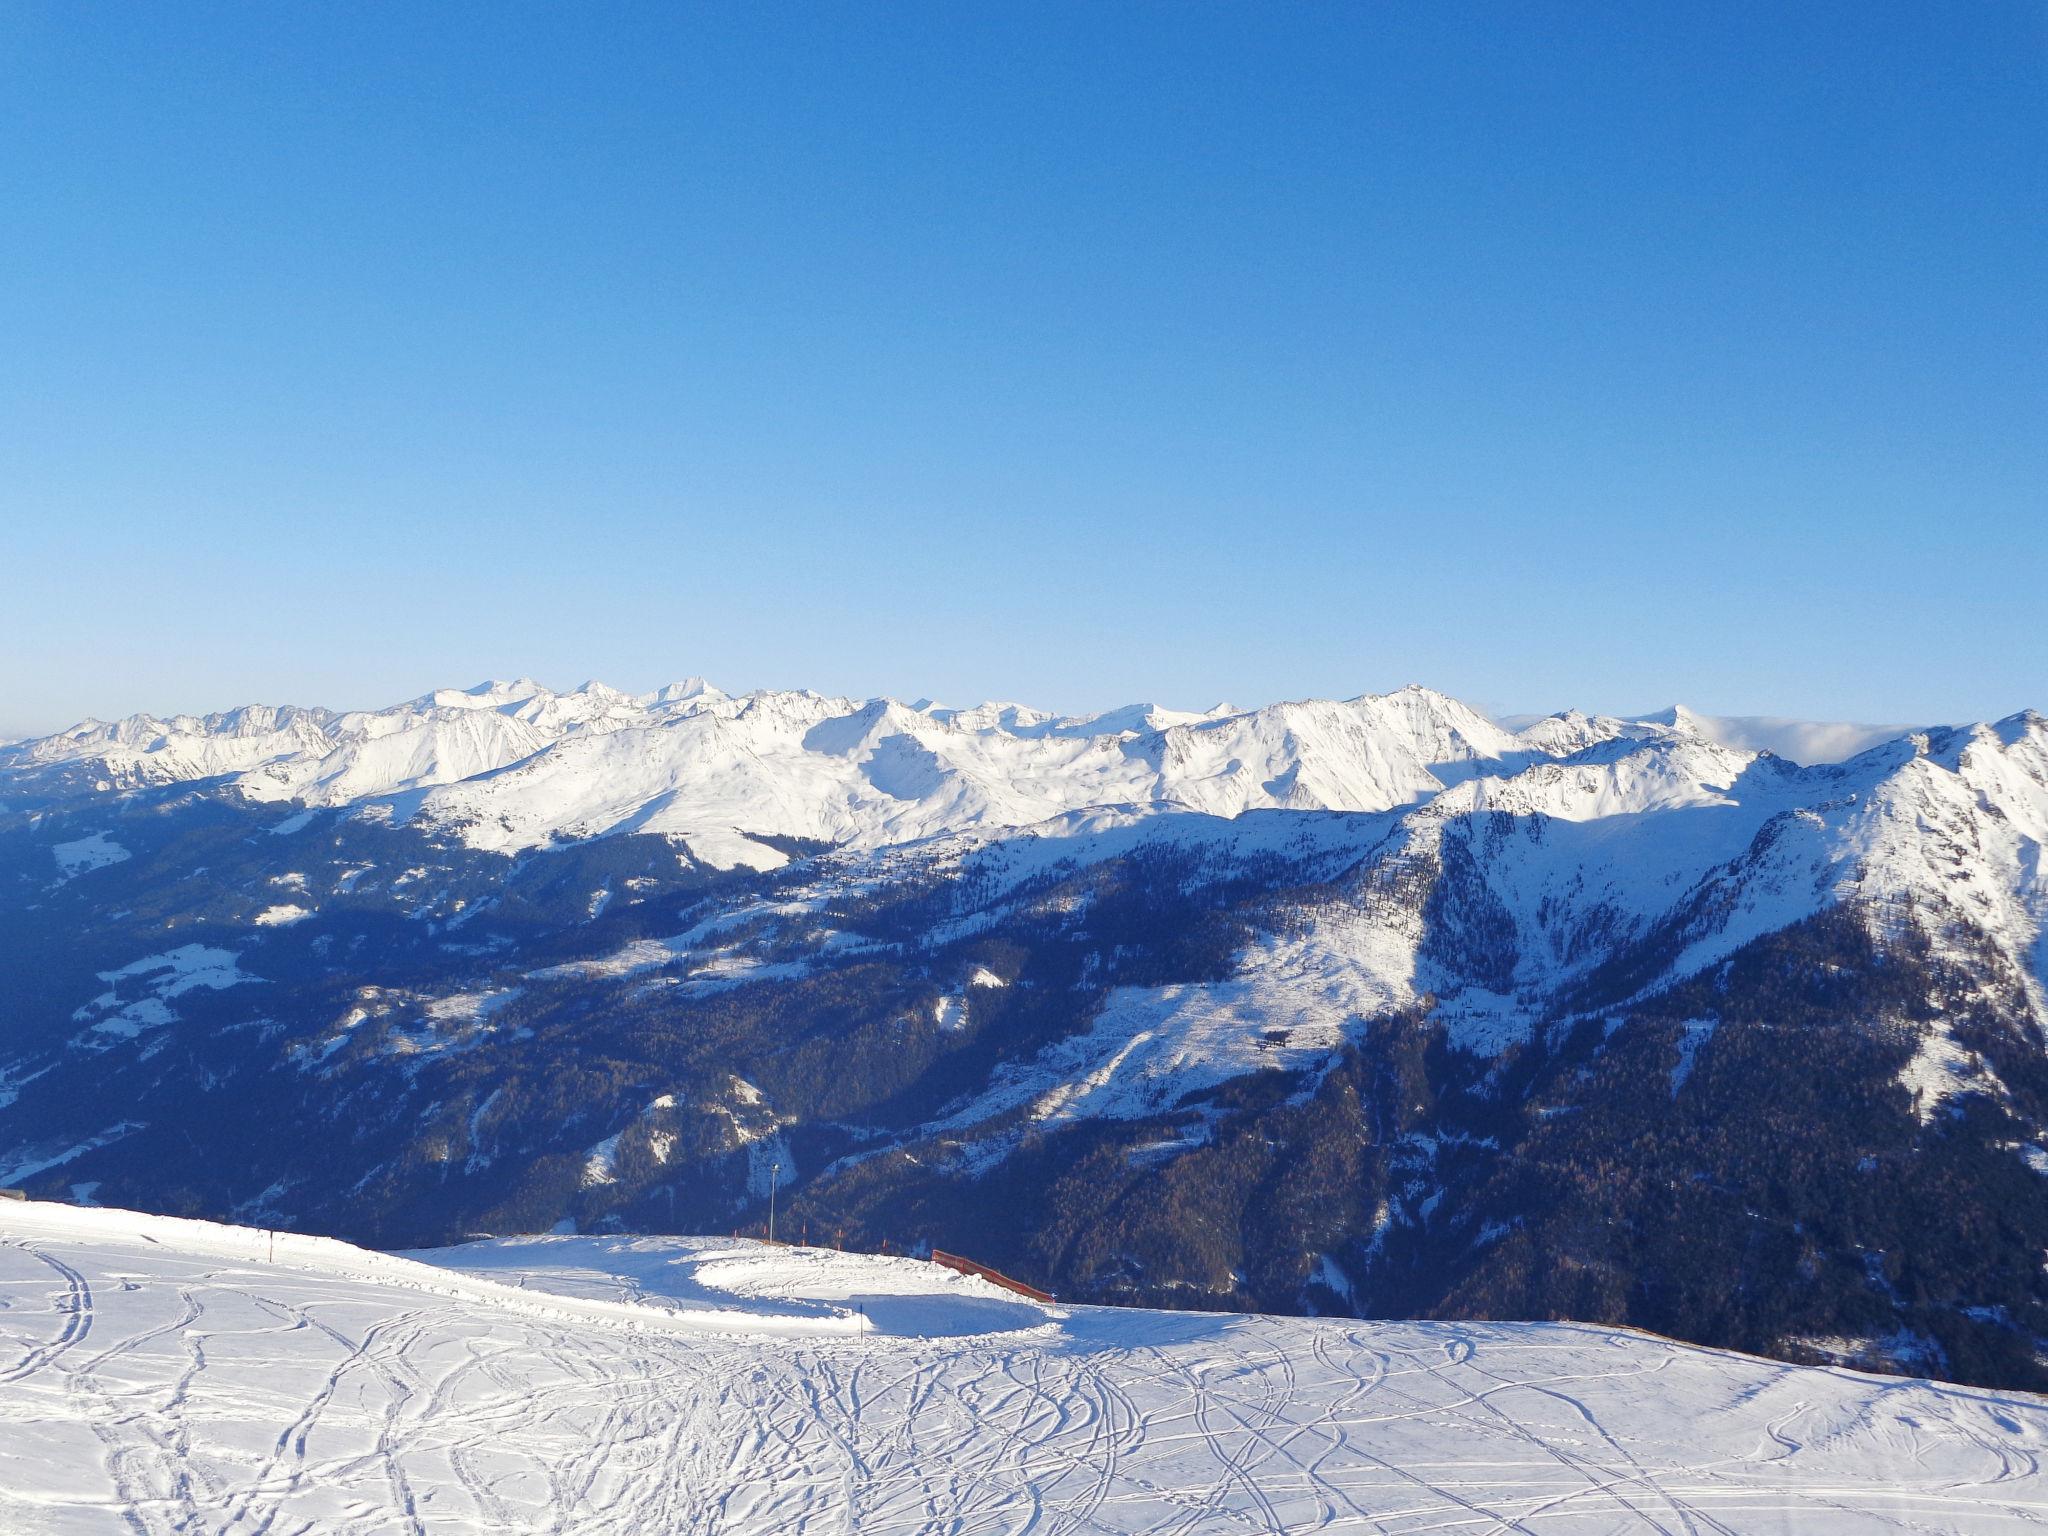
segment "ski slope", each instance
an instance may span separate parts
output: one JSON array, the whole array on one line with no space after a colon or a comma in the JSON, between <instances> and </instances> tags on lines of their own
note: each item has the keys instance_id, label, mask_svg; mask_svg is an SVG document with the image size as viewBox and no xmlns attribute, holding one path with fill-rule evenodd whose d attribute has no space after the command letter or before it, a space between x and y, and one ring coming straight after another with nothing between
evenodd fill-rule
<instances>
[{"instance_id":1,"label":"ski slope","mask_svg":"<svg viewBox=\"0 0 2048 1536\"><path fill-rule=\"evenodd\" d=\"M222 1532L898 1533L1625 1532L1997 1532L2048 1529L2048 1403L2029 1396L1793 1367L1582 1325L1379 1323L1047 1307L916 1261L704 1239L526 1238L399 1258L316 1239L94 1209L0 1201L0 1532Z\"/></svg>"}]
</instances>

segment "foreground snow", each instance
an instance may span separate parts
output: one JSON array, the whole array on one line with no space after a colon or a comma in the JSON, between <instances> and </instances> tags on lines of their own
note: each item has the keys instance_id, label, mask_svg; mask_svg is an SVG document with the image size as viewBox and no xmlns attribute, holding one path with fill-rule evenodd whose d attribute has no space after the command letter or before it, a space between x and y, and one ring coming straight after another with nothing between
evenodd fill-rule
<instances>
[{"instance_id":1,"label":"foreground snow","mask_svg":"<svg viewBox=\"0 0 2048 1536\"><path fill-rule=\"evenodd\" d=\"M700 1239L538 1238L495 1241L403 1259L301 1237L261 1232L110 1211L0 1202L0 1530L27 1532L884 1532L1997 1531L2048 1528L2047 1405L2039 1399L1780 1365L1579 1325L1377 1324L1040 1306L918 1262Z\"/></svg>"}]
</instances>

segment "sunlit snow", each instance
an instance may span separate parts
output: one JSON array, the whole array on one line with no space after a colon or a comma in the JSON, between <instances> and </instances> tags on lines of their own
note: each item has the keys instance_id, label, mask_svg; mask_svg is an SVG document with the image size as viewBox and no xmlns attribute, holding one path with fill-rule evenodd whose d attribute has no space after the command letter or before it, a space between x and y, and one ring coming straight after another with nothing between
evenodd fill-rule
<instances>
[{"instance_id":1,"label":"sunlit snow","mask_svg":"<svg viewBox=\"0 0 2048 1536\"><path fill-rule=\"evenodd\" d=\"M84 873L125 861L131 857L130 851L114 841L103 831L85 837L57 844L52 849L61 879L67 880Z\"/></svg>"},{"instance_id":2,"label":"sunlit snow","mask_svg":"<svg viewBox=\"0 0 2048 1536\"><path fill-rule=\"evenodd\" d=\"M1435 1532L2008 1533L2048 1527L2048 1404L2026 1395L1796 1367L1577 1324L1375 1323L1045 1306L921 1261L706 1239L526 1238L398 1258L316 1239L92 1209L0 1202L0 1528L58 1536L107 1531L554 1531L761 1536L803 1531L1220 1533Z\"/></svg>"}]
</instances>

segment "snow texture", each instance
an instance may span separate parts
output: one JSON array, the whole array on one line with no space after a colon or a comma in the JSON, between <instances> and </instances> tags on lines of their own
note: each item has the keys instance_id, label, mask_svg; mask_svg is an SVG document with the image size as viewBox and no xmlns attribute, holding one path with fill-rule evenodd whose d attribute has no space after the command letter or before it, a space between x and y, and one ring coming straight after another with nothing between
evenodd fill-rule
<instances>
[{"instance_id":1,"label":"snow texture","mask_svg":"<svg viewBox=\"0 0 2048 1536\"><path fill-rule=\"evenodd\" d=\"M68 880L78 875L125 861L131 857L129 850L110 839L106 833L100 832L79 839L56 844L52 850L58 867L60 880Z\"/></svg>"},{"instance_id":2,"label":"snow texture","mask_svg":"<svg viewBox=\"0 0 2048 1536\"><path fill-rule=\"evenodd\" d=\"M113 789L196 780L230 781L248 799L303 807L272 830L298 831L308 808L352 806L451 830L478 847L514 849L621 831L669 833L707 865L773 868L786 858L754 833L873 847L969 828L1027 826L1067 812L1105 805L1163 806L1231 817L1254 807L1374 811L1418 803L1457 781L1618 737L1683 736L1688 727L1553 716L1519 736L1449 697L1418 687L1343 701L1306 701L1200 714L1136 705L1089 717L1060 717L1005 703L958 709L769 689L732 697L698 679L634 697L594 682L563 694L526 679L434 692L378 712L249 706L212 716L86 721L56 735L0 749L0 768L18 775L83 771Z\"/></svg>"},{"instance_id":3,"label":"snow texture","mask_svg":"<svg viewBox=\"0 0 2048 1536\"><path fill-rule=\"evenodd\" d=\"M174 1023L179 1018L169 1001L196 988L220 990L260 980L240 970L233 951L191 943L163 953L149 955L122 967L97 974L111 986L80 1008L72 1016L100 1037L133 1038L142 1032Z\"/></svg>"},{"instance_id":4,"label":"snow texture","mask_svg":"<svg viewBox=\"0 0 2048 1536\"><path fill-rule=\"evenodd\" d=\"M2022 1532L2048 1527L2040 1458L2048 1442L2048 1404L2028 1396L1766 1362L1625 1332L1571 1324L1372 1323L1044 1306L926 1263L717 1239L515 1238L401 1258L318 1239L93 1209L7 1203L0 1218L0 1528L56 1536L122 1531L729 1533L1264 1532Z\"/></svg>"}]
</instances>

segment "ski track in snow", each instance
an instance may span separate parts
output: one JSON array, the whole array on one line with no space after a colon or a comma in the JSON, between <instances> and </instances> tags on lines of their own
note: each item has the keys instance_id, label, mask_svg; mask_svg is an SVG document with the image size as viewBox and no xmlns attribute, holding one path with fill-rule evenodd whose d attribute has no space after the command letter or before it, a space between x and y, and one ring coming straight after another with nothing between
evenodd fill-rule
<instances>
[{"instance_id":1,"label":"ski track in snow","mask_svg":"<svg viewBox=\"0 0 2048 1536\"><path fill-rule=\"evenodd\" d=\"M921 1263L707 1240L516 1239L434 1255L496 1285L284 1234L272 1264L262 1234L106 1211L0 1205L0 1529L10 1532L431 1533L1008 1533L1465 1533L1995 1532L2048 1529L2048 1403L2027 1396L1789 1366L1586 1326L1323 1321L1039 1306ZM877 1331L855 1336L796 1335L787 1325L858 1302ZM672 1302L724 1304L721 1326L680 1322L653 1284Z\"/></svg>"}]
</instances>

